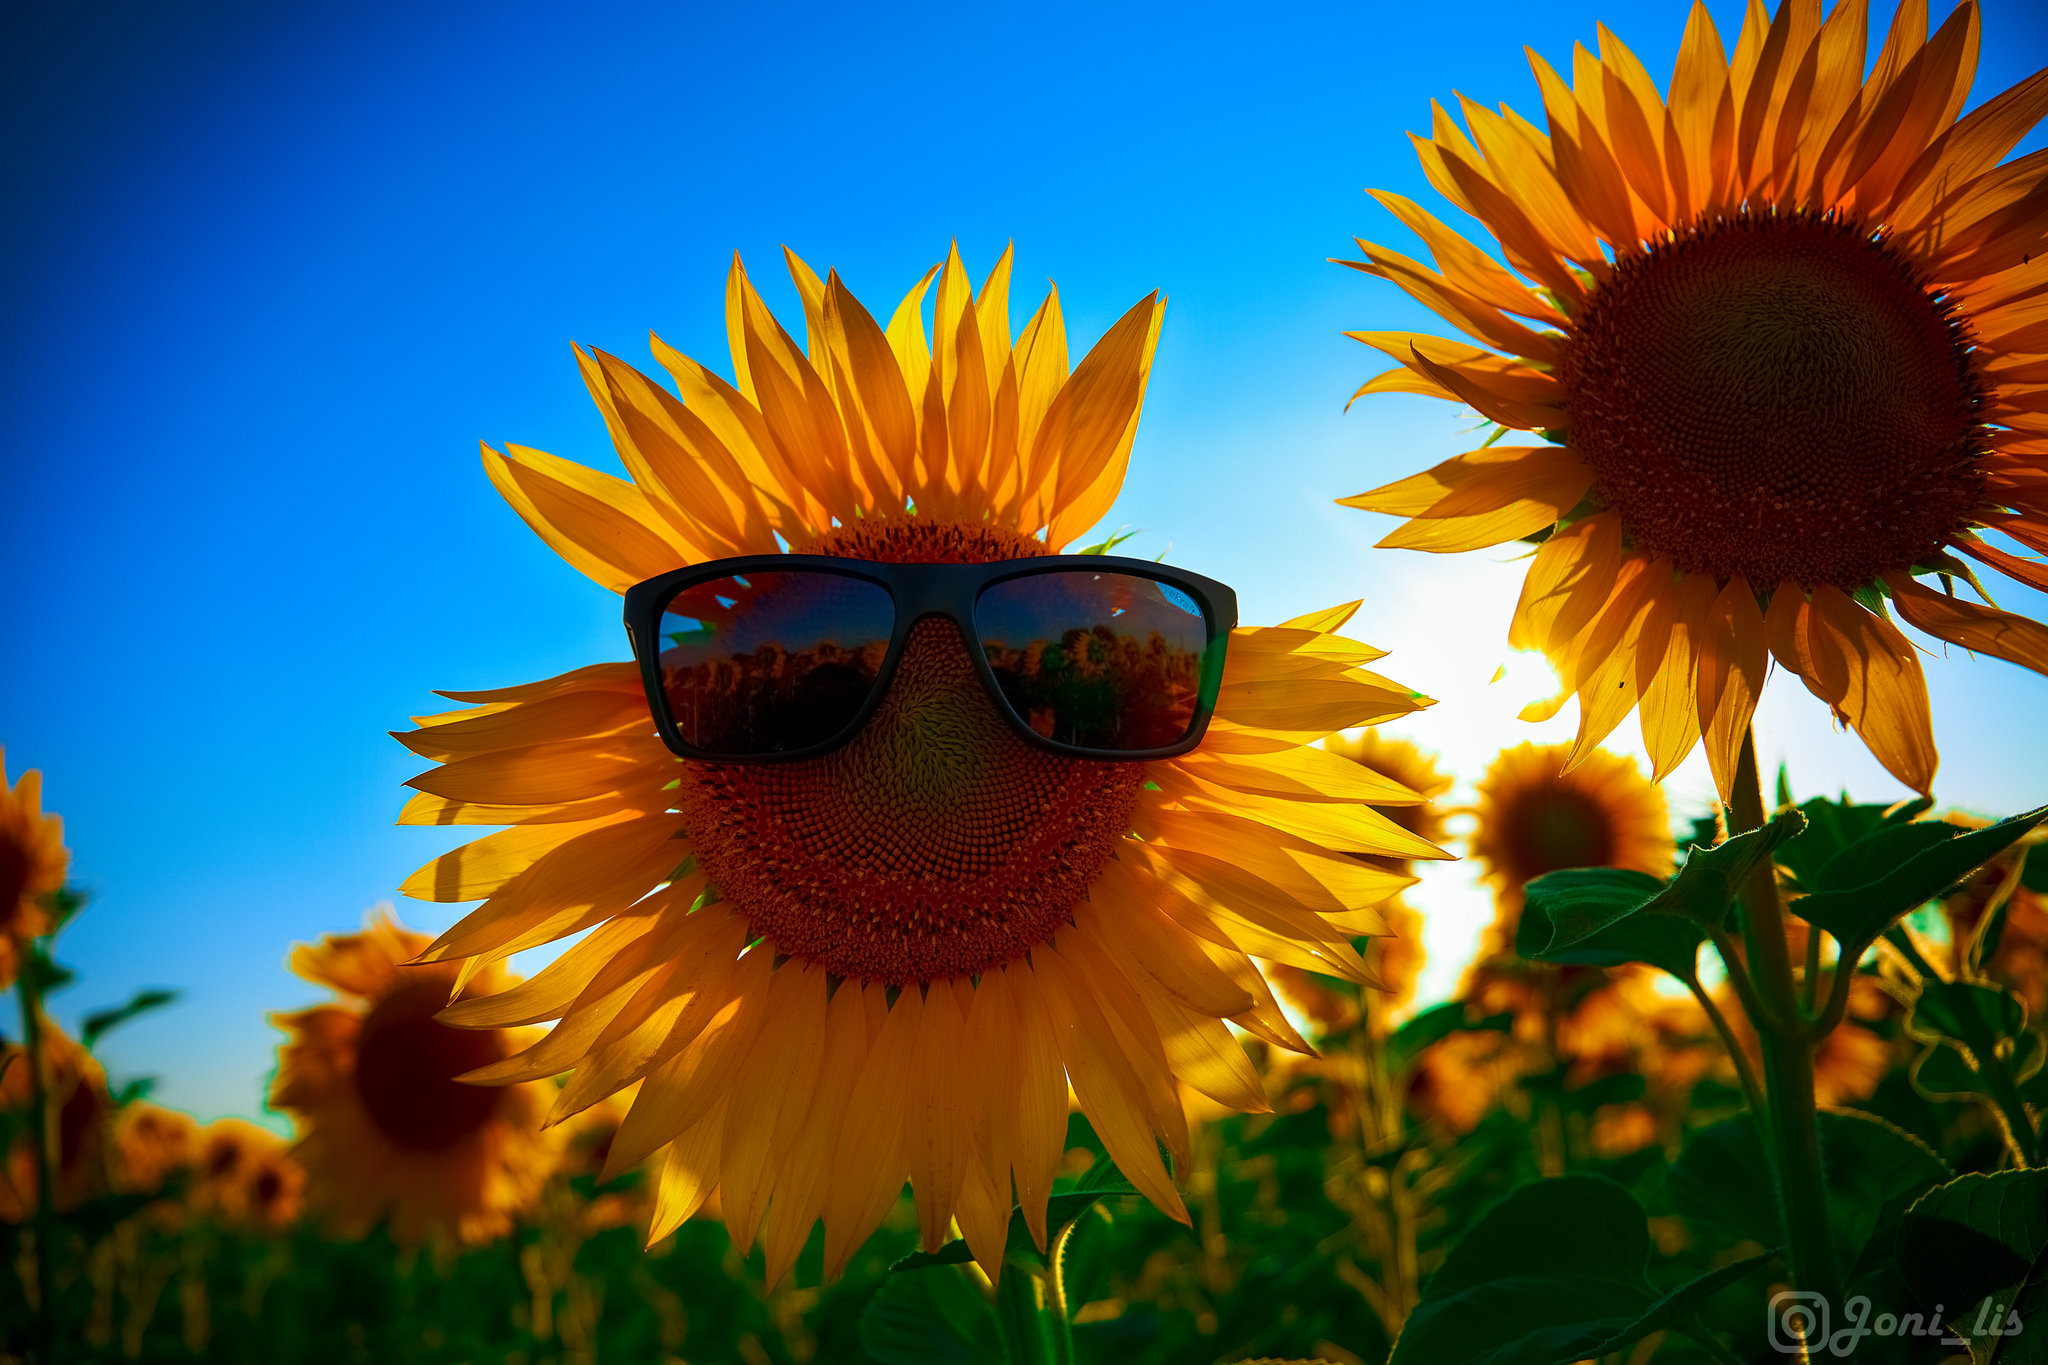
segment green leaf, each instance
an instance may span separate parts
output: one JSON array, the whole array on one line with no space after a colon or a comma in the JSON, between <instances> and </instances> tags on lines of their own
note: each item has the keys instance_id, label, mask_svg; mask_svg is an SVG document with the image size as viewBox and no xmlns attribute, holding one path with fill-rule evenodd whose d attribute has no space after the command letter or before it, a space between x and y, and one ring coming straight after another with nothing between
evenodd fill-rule
<instances>
[{"instance_id":1,"label":"green leaf","mask_svg":"<svg viewBox=\"0 0 2048 1365\"><path fill-rule=\"evenodd\" d=\"M1850 1109L1817 1114L1826 1179L1829 1218L1845 1267L1853 1267L1879 1229L1908 1202L1949 1177L1947 1166L1922 1142L1878 1117ZM1699 1221L1721 1225L1743 1237L1771 1246L1784 1244L1770 1165L1753 1120L1745 1117L1716 1124L1694 1135L1666 1175L1666 1192L1677 1212Z\"/></svg>"},{"instance_id":2,"label":"green leaf","mask_svg":"<svg viewBox=\"0 0 2048 1365\"><path fill-rule=\"evenodd\" d=\"M887 1277L862 1313L858 1326L859 1338L868 1355L881 1365L1009 1365L995 1312L961 1273L938 1266L916 1273Z\"/></svg>"},{"instance_id":3,"label":"green leaf","mask_svg":"<svg viewBox=\"0 0 2048 1365\"><path fill-rule=\"evenodd\" d=\"M1997 1103L1999 1096L1991 1079L1977 1070L1961 1049L1933 1043L1927 1047L1912 1065L1909 1078L1913 1088L1926 1098L1938 1100ZM2038 1038L2029 1034L2021 1060L2037 1070L2043 1057Z\"/></svg>"},{"instance_id":4,"label":"green leaf","mask_svg":"<svg viewBox=\"0 0 2048 1365\"><path fill-rule=\"evenodd\" d=\"M1800 885L1809 894L1862 887L1929 848L1948 841L1958 834L1961 828L1939 821L1884 825L1836 854Z\"/></svg>"},{"instance_id":5,"label":"green leaf","mask_svg":"<svg viewBox=\"0 0 2048 1365\"><path fill-rule=\"evenodd\" d=\"M1517 947L1526 955L1554 961L1570 960L1561 955L1636 917L1660 915L1679 916L1701 931L1689 944L1695 951L1700 938L1725 924L1729 908L1747 876L1770 859L1775 849L1804 828L1804 817L1795 809L1780 811L1762 828L1733 836L1712 848L1695 847L1669 884L1642 873L1619 869L1574 869L1545 875L1528 884L1524 920L1528 938L1518 931ZM1652 951L1673 965L1655 964L1684 976L1685 936L1653 931L1616 934L1588 950L1602 957ZM1535 949L1535 930L1528 927L1527 907L1532 905L1551 930L1548 940ZM1621 961L1654 959L1632 955L1615 958Z\"/></svg>"},{"instance_id":6,"label":"green leaf","mask_svg":"<svg viewBox=\"0 0 2048 1365\"><path fill-rule=\"evenodd\" d=\"M2015 1038L2024 1032L2027 1019L2026 1004L2010 989L1996 983L1953 982L1930 978L1924 981L1905 1022L1908 1032L1921 1041L1954 1040L1974 1050L1994 1050L1999 1040Z\"/></svg>"},{"instance_id":7,"label":"green leaf","mask_svg":"<svg viewBox=\"0 0 2048 1365\"><path fill-rule=\"evenodd\" d=\"M1778 863L1792 874L1796 887L1807 892L1819 889L1808 883L1837 854L1889 823L1899 823L1897 816L1909 811L1908 820L1928 807L1926 801L1915 801L1900 809L1877 804L1856 805L1845 799L1838 801L1822 798L1813 798L1797 807L1808 821L1805 832L1783 845L1775 856Z\"/></svg>"},{"instance_id":8,"label":"green leaf","mask_svg":"<svg viewBox=\"0 0 2048 1365\"><path fill-rule=\"evenodd\" d=\"M1526 939L1544 955L1571 947L1642 909L1667 888L1663 879L1633 870L1610 868L1579 868L1548 873L1529 882L1525 889L1525 914L1517 938L1518 952ZM1528 911L1534 909L1538 922L1551 930L1547 938L1536 944Z\"/></svg>"},{"instance_id":9,"label":"green leaf","mask_svg":"<svg viewBox=\"0 0 2048 1365\"><path fill-rule=\"evenodd\" d=\"M23 974L29 976L33 987L40 996L46 997L51 993L68 985L76 979L74 971L59 964L51 957L41 942L32 945L27 963L23 967Z\"/></svg>"},{"instance_id":10,"label":"green leaf","mask_svg":"<svg viewBox=\"0 0 2048 1365\"><path fill-rule=\"evenodd\" d=\"M1394 1348L1389 1365L1559 1365L1622 1350L1654 1332L1684 1325L1707 1296L1747 1275L1770 1258L1764 1255L1721 1268L1658 1298L1646 1275L1651 1250L1645 1214L1625 1189L1599 1176L1569 1175L1522 1186L1486 1212L1459 1240L1425 1290Z\"/></svg>"},{"instance_id":11,"label":"green leaf","mask_svg":"<svg viewBox=\"0 0 2048 1365\"><path fill-rule=\"evenodd\" d=\"M1790 808L1779 811L1761 828L1734 835L1713 848L1693 847L1668 888L1644 907L1645 912L1682 914L1711 931L1725 924L1729 908L1743 884L1756 868L1773 860L1776 850L1805 829L1805 817L1799 810Z\"/></svg>"},{"instance_id":12,"label":"green leaf","mask_svg":"<svg viewBox=\"0 0 2048 1365\"><path fill-rule=\"evenodd\" d=\"M2047 1298L2039 1271L2048 1248L2048 1171L2032 1169L1962 1176L1928 1193L1909 1209L1897 1236L1897 1257L1907 1283L1921 1304L1967 1305L1944 1315L1954 1330L1971 1340L1973 1356L1986 1361L2001 1339L1976 1329L2004 1323L2009 1313L2018 1311L2022 1325L2035 1324L2035 1336L2006 1337L1997 1358L2012 1364L2048 1359L2048 1316L2037 1317Z\"/></svg>"},{"instance_id":13,"label":"green leaf","mask_svg":"<svg viewBox=\"0 0 2048 1365\"><path fill-rule=\"evenodd\" d=\"M1845 958L1859 954L1895 921L1948 889L2048 818L2048 806L1975 831L1960 832L1910 854L1861 885L1818 891L1791 902L1791 911L1835 936L1843 945ZM1907 844L1894 851L1906 853Z\"/></svg>"},{"instance_id":14,"label":"green leaf","mask_svg":"<svg viewBox=\"0 0 2048 1365\"><path fill-rule=\"evenodd\" d=\"M1107 1271L1111 1245L1111 1220L1106 1210L1098 1203L1078 1217L1066 1239L1063 1250L1062 1281L1071 1313L1094 1299Z\"/></svg>"},{"instance_id":15,"label":"green leaf","mask_svg":"<svg viewBox=\"0 0 2048 1365\"><path fill-rule=\"evenodd\" d=\"M176 991L160 989L138 991L129 1001L120 1006L88 1015L83 1021L81 1034L84 1045L89 1049L108 1031L138 1016L171 1003L179 997Z\"/></svg>"},{"instance_id":16,"label":"green leaf","mask_svg":"<svg viewBox=\"0 0 2048 1365\"><path fill-rule=\"evenodd\" d=\"M2038 893L2048 893L2048 856L2034 856L2034 847L2026 850L2026 860L2023 866L2021 876L2021 884L2029 889Z\"/></svg>"},{"instance_id":17,"label":"green leaf","mask_svg":"<svg viewBox=\"0 0 2048 1365\"><path fill-rule=\"evenodd\" d=\"M1696 973L1698 947L1707 935L1698 925L1677 916L1633 914L1665 887L1660 879L1626 869L1574 869L1545 875L1527 884L1525 906L1517 929L1516 950L1525 958L1573 965L1612 966L1643 961L1685 981ZM1561 936L1553 916L1562 913L1585 919L1603 917L1614 906L1621 906L1619 917L1564 947L1550 947Z\"/></svg>"}]
</instances>

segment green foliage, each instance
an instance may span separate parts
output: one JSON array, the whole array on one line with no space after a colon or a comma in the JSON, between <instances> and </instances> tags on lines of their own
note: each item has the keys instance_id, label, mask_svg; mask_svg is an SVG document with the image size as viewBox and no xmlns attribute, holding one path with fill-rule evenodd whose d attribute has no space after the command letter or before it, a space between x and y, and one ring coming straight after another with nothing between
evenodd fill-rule
<instances>
[{"instance_id":1,"label":"green foliage","mask_svg":"<svg viewBox=\"0 0 2048 1365\"><path fill-rule=\"evenodd\" d=\"M1693 979L1699 942L1723 927L1742 883L1783 844L1805 827L1805 816L1786 809L1761 828L1734 836L1712 848L1695 847L1670 881L1618 868L1574 869L1547 874L1530 882L1516 947L1527 956L1541 960L1606 966L1635 961L1647 962L1685 980Z\"/></svg>"},{"instance_id":2,"label":"green foliage","mask_svg":"<svg viewBox=\"0 0 2048 1365\"><path fill-rule=\"evenodd\" d=\"M1570 869L1545 875L1528 884L1524 909L1517 931L1516 950L1529 959L1564 964L1610 967L1633 962L1645 962L1685 981L1694 978L1699 947L1707 933L1698 923L1680 916L1637 913L1665 888L1664 880L1628 869ZM1589 932L1574 932L1587 923L1599 924Z\"/></svg>"},{"instance_id":3,"label":"green foliage","mask_svg":"<svg viewBox=\"0 0 2048 1365\"><path fill-rule=\"evenodd\" d=\"M868 1356L881 1365L1007 1365L1012 1358L1003 1341L996 1312L960 1272L941 1264L908 1273L893 1275L871 1299L859 1322L859 1339Z\"/></svg>"},{"instance_id":4,"label":"green foliage","mask_svg":"<svg viewBox=\"0 0 2048 1365\"><path fill-rule=\"evenodd\" d=\"M1948 1318L1969 1341L1973 1358L1982 1365L1994 1358L2011 1365L2048 1360L2048 1334L2039 1329L2048 1319L2048 1265L2048 1170L2017 1170L1965 1175L1926 1194L1907 1213L1898 1241L1899 1264L1919 1302L1965 1305ZM2006 1330L2008 1326L2036 1323L2033 1337Z\"/></svg>"},{"instance_id":5,"label":"green foliage","mask_svg":"<svg viewBox=\"0 0 2048 1365\"><path fill-rule=\"evenodd\" d=\"M1810 874L1811 883L1821 888L1791 903L1791 911L1837 937L1852 960L1904 915L1938 896L2048 819L2047 806L1972 832L1939 822L1883 826L1839 850Z\"/></svg>"},{"instance_id":6,"label":"green foliage","mask_svg":"<svg viewBox=\"0 0 2048 1365\"><path fill-rule=\"evenodd\" d=\"M144 1014L172 1003L178 998L178 991L150 989L137 992L131 999L122 1005L87 1015L83 1021L81 1032L82 1041L88 1049L95 1046L99 1038L112 1029Z\"/></svg>"},{"instance_id":7,"label":"green foliage","mask_svg":"<svg viewBox=\"0 0 2048 1365\"><path fill-rule=\"evenodd\" d=\"M1390 1365L1563 1365L1625 1349L1656 1331L1690 1328L1694 1313L1709 1297L1760 1269L1770 1255L1754 1255L1688 1280L1660 1297L1648 1276L1652 1245L1645 1213L1624 1188L1596 1175L1568 1175L1521 1187L1489 1211L1452 1248L1396 1345Z\"/></svg>"},{"instance_id":8,"label":"green foliage","mask_svg":"<svg viewBox=\"0 0 2048 1365\"><path fill-rule=\"evenodd\" d=\"M1856 1267L1869 1251L1881 1258L1889 1254L1890 1236L1907 1204L1949 1177L1949 1168L1922 1141L1878 1117L1855 1111L1824 1111L1817 1116L1828 1187L1828 1213L1844 1266ZM1665 1182L1672 1207L1690 1219L1720 1226L1742 1238L1765 1245L1783 1245L1784 1238L1768 1159L1755 1122L1747 1117L1720 1123L1692 1135Z\"/></svg>"}]
</instances>

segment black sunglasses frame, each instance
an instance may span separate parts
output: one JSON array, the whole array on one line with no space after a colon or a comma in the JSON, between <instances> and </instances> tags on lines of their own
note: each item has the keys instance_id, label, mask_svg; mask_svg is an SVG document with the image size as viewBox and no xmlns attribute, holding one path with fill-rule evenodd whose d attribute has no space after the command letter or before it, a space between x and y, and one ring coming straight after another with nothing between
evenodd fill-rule
<instances>
[{"instance_id":1,"label":"black sunglasses frame","mask_svg":"<svg viewBox=\"0 0 2048 1365\"><path fill-rule=\"evenodd\" d=\"M911 629L920 621L934 615L955 621L987 695L1018 737L1040 749L1065 756L1100 761L1135 762L1183 755L1199 746L1213 713L1222 677L1227 639L1238 621L1235 591L1220 582L1151 561L1104 555L1060 555L977 564L883 562L804 554L763 554L715 560L667 572L633 586L624 596L624 619L656 725L666 746L680 757L702 762L749 763L795 761L824 755L846 744L866 725L888 692ZM844 728L824 742L772 754L736 755L706 751L684 740L670 711L660 667L660 618L668 603L681 591L701 583L752 573L795 570L835 574L874 583L889 593L897 611L888 649L867 700ZM1034 731L1005 698L984 651L976 646L975 610L983 592L997 583L1051 572L1111 572L1147 578L1183 591L1201 606L1207 633L1196 705L1187 734L1174 744L1140 750L1100 750L1058 742Z\"/></svg>"}]
</instances>

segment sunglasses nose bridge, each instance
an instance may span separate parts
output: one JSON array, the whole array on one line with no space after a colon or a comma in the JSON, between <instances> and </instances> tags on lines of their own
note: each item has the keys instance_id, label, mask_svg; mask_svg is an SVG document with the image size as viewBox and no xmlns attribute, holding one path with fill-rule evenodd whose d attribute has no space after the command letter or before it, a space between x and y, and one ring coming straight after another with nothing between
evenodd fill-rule
<instances>
[{"instance_id":1,"label":"sunglasses nose bridge","mask_svg":"<svg viewBox=\"0 0 2048 1365\"><path fill-rule=\"evenodd\" d=\"M973 573L980 565L919 566L944 571L922 573L899 580L891 586L899 621L898 632L902 636L924 618L936 616L954 620L964 640L971 638L974 583L978 575Z\"/></svg>"}]
</instances>

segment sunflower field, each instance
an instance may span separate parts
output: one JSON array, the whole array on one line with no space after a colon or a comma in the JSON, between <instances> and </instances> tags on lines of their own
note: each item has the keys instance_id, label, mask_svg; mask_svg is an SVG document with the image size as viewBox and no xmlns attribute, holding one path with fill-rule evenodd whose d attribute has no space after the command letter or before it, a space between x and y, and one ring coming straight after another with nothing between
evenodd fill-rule
<instances>
[{"instance_id":1,"label":"sunflower field","mask_svg":"<svg viewBox=\"0 0 2048 1365\"><path fill-rule=\"evenodd\" d=\"M2009 156L2048 108L2048 70L1963 114L1982 35L1969 0L1936 26L1907 0L1873 56L1865 4L1786 0L1727 43L1698 6L1663 89L1611 33L1565 77L1535 58L1544 122L1467 101L1415 143L1431 185L1494 240L1484 249L1408 198L1380 196L1434 264L1361 239L1357 271L1401 289L1463 336L1353 332L1395 363L1356 392L1425 394L1471 408L1487 433L1471 451L1341 504L1402 519L1381 546L1440 554L1508 547L1528 563L1507 644L1544 655L1561 688L1524 718L1578 708L1572 742L1516 745L1466 773L1380 728L1434 705L1346 630L1361 602L1247 623L1225 585L1087 538L1122 490L1167 307L1154 292L1073 361L1056 290L1012 332L1010 253L977 281L954 249L885 311L786 252L801 318L777 319L737 258L724 287L729 355L714 365L652 341L663 380L596 348L575 356L625 479L519 444L481 452L494 490L568 567L622 596L634 659L473 691L391 733L421 764L398 822L486 827L393 890L460 912L435 936L380 904L357 931L276 946L324 1002L278 1014L267 1126L164 1108L94 1055L111 1030L150 1028L159 990L60 1030L46 1003L73 985L62 934L89 907L35 770L0 784L0 974L20 1004L0 1065L0 1354L7 1361L1081 1365L1570 1365L1574 1362L2048 1362L2048 816L1942 805L1921 637L2048 674L2048 626L1997 606L1979 573L2048 590L2048 152ZM1913 797L1875 804L1760 771L1754 716L1771 677L1799 680ZM1474 864L1494 906L1445 999L1419 998L1431 861ZM1716 799L1676 809L1661 781L1703 748ZM1649 768L1604 744L1634 715Z\"/></svg>"}]
</instances>

